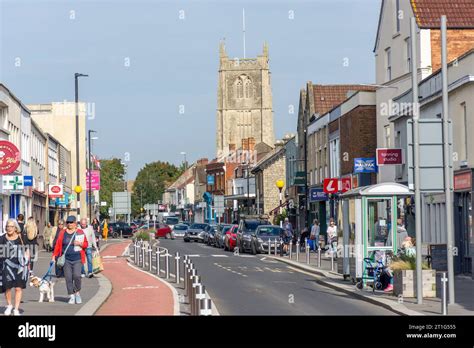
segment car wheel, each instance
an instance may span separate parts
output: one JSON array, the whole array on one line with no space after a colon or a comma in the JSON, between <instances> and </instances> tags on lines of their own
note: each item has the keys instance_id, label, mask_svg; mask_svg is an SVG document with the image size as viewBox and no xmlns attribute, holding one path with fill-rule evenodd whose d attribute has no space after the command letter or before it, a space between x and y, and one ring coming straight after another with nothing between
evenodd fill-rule
<instances>
[{"instance_id":1,"label":"car wheel","mask_svg":"<svg viewBox=\"0 0 474 348\"><path fill-rule=\"evenodd\" d=\"M184 242L189 242L189 239L184 238Z\"/></svg>"},{"instance_id":2,"label":"car wheel","mask_svg":"<svg viewBox=\"0 0 474 348\"><path fill-rule=\"evenodd\" d=\"M252 243L251 247L251 251L252 255L256 255L257 253L257 251L254 243Z\"/></svg>"},{"instance_id":3,"label":"car wheel","mask_svg":"<svg viewBox=\"0 0 474 348\"><path fill-rule=\"evenodd\" d=\"M240 253L244 254L245 252L244 245L243 247L243 242L242 242L239 247L240 248L238 248Z\"/></svg>"},{"instance_id":4,"label":"car wheel","mask_svg":"<svg viewBox=\"0 0 474 348\"><path fill-rule=\"evenodd\" d=\"M171 234L169 233L167 233L165 237L166 239L170 239L171 238Z\"/></svg>"}]
</instances>

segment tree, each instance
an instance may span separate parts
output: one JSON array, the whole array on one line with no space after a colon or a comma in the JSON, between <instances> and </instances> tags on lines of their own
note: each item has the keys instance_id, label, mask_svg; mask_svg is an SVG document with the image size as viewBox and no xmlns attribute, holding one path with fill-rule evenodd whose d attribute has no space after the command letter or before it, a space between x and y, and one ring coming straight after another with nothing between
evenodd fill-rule
<instances>
[{"instance_id":1,"label":"tree","mask_svg":"<svg viewBox=\"0 0 474 348\"><path fill-rule=\"evenodd\" d=\"M100 200L107 202L107 206L100 206L100 219L109 218L108 210L112 205L112 192L124 191L124 178L125 170L122 164L120 159L114 158L107 160L101 160L101 179Z\"/></svg>"},{"instance_id":2,"label":"tree","mask_svg":"<svg viewBox=\"0 0 474 348\"><path fill-rule=\"evenodd\" d=\"M132 203L132 212L135 216L140 214L140 209L146 204L156 204L162 200L162 196L166 188L182 174L184 168L179 168L167 162L156 161L145 165L138 173L133 186Z\"/></svg>"}]
</instances>

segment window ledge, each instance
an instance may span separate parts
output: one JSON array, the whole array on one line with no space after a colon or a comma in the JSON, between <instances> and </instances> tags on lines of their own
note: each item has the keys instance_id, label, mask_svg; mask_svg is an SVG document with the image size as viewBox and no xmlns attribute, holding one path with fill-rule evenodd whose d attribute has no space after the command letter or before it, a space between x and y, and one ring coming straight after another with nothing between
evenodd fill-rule
<instances>
[{"instance_id":1,"label":"window ledge","mask_svg":"<svg viewBox=\"0 0 474 348\"><path fill-rule=\"evenodd\" d=\"M392 39L394 39L402 34L399 33L401 32L398 32L392 35Z\"/></svg>"}]
</instances>

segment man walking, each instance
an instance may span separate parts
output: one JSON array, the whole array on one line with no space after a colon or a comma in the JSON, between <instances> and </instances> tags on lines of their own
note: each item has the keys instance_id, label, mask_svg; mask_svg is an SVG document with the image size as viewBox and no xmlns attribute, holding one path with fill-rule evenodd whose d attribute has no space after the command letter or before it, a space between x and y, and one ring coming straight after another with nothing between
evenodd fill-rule
<instances>
[{"instance_id":1,"label":"man walking","mask_svg":"<svg viewBox=\"0 0 474 348\"><path fill-rule=\"evenodd\" d=\"M98 247L97 247L95 235L93 227L90 224L89 226L86 218L82 218L80 221L81 228L85 235L89 246L85 249L88 271L87 277L91 278L93 277L92 260L92 247L98 252ZM85 268L83 264L82 268L82 272L81 277L85 277Z\"/></svg>"},{"instance_id":2,"label":"man walking","mask_svg":"<svg viewBox=\"0 0 474 348\"><path fill-rule=\"evenodd\" d=\"M290 223L288 218L285 218L283 226L284 234L284 238L283 242L284 242L283 252L286 254L288 253L288 246L291 239L292 241L293 235L293 229L291 223Z\"/></svg>"}]
</instances>

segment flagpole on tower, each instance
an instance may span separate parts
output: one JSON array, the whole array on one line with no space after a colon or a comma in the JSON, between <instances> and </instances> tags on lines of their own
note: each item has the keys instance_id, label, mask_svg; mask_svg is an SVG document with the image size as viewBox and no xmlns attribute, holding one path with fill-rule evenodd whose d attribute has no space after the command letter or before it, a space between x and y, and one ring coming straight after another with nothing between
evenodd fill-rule
<instances>
[{"instance_id":1,"label":"flagpole on tower","mask_svg":"<svg viewBox=\"0 0 474 348\"><path fill-rule=\"evenodd\" d=\"M245 60L246 56L246 48L245 31L245 10L243 7L243 17L242 15L243 23L243 57Z\"/></svg>"}]
</instances>

